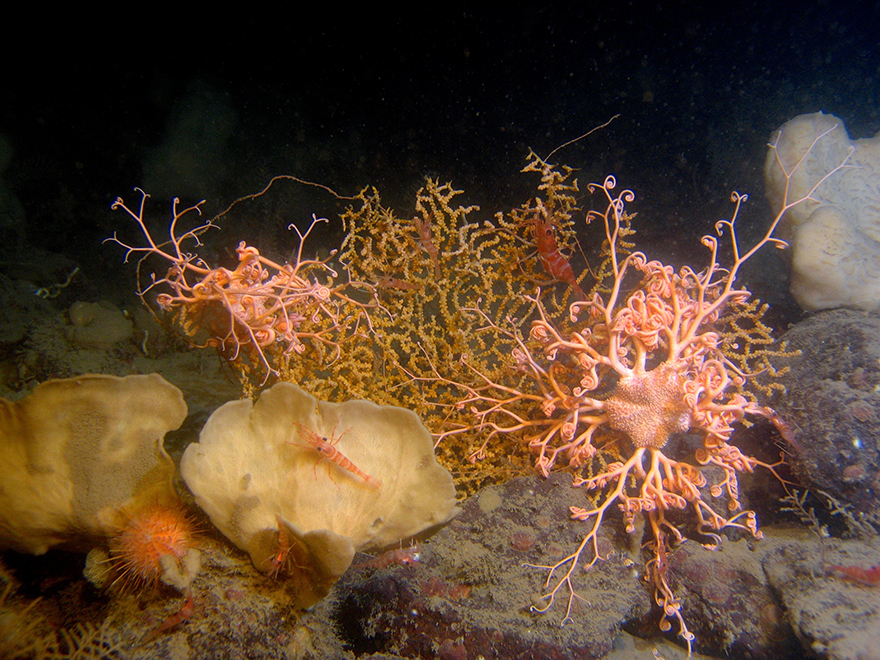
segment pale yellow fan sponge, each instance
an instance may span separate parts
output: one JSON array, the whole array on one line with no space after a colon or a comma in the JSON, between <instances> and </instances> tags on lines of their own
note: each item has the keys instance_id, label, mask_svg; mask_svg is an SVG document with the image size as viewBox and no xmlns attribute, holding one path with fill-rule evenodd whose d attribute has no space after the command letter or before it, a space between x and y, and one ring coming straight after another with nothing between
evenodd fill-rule
<instances>
[{"instance_id":1,"label":"pale yellow fan sponge","mask_svg":"<svg viewBox=\"0 0 880 660\"><path fill-rule=\"evenodd\" d=\"M406 409L357 400L336 404L319 401L293 384L279 383L262 393L255 405L249 400L231 401L214 412L201 432L199 442L188 447L181 462L181 475L214 524L237 546L249 553L256 568L264 573L287 574L294 581L297 606L307 608L325 596L334 582L347 570L356 551L382 549L451 519L457 511L453 479L434 457L432 437L416 414Z\"/></svg>"},{"instance_id":2,"label":"pale yellow fan sponge","mask_svg":"<svg viewBox=\"0 0 880 660\"><path fill-rule=\"evenodd\" d=\"M21 401L0 400L0 547L40 555L53 546L62 544L87 550L103 543L125 523L128 512L146 503L169 501L176 497L173 485L174 464L162 446L165 433L180 426L188 411L180 390L155 374L123 377L92 375L46 381Z\"/></svg>"}]
</instances>

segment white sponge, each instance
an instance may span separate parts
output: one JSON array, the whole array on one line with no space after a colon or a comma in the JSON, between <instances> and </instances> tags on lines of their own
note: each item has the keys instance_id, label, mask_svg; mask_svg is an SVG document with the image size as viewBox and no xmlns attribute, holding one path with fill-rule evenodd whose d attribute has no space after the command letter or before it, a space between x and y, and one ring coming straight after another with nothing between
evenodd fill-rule
<instances>
[{"instance_id":1,"label":"white sponge","mask_svg":"<svg viewBox=\"0 0 880 660\"><path fill-rule=\"evenodd\" d=\"M765 167L765 179L768 197L775 213L780 212L786 200L790 203L804 198L821 181L809 199L787 211L779 225L777 235L791 244L791 291L798 303L809 311L845 307L872 311L880 308L880 136L851 141L840 118L820 113L797 116L785 124L770 140L777 147L769 151ZM852 153L844 167L822 180L845 160L850 149ZM816 138L827 132L818 142Z\"/></svg>"}]
</instances>

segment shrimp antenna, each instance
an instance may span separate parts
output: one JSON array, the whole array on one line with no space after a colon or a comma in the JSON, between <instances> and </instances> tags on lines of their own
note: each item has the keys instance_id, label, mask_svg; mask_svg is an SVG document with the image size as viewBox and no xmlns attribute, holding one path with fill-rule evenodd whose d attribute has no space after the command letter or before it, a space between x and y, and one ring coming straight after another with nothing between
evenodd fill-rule
<instances>
[{"instance_id":1,"label":"shrimp antenna","mask_svg":"<svg viewBox=\"0 0 880 660\"><path fill-rule=\"evenodd\" d=\"M561 145L552 150L542 161L547 162L551 156L561 149L574 143L590 135L597 130L607 127L611 122L620 116L620 112L602 124L593 128L584 134Z\"/></svg>"}]
</instances>

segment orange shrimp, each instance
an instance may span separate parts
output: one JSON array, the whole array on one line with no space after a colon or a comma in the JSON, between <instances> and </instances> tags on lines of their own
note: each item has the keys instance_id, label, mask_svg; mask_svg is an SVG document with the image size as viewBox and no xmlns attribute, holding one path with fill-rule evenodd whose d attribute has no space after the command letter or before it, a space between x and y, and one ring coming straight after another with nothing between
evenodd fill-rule
<instances>
[{"instance_id":1,"label":"orange shrimp","mask_svg":"<svg viewBox=\"0 0 880 660\"><path fill-rule=\"evenodd\" d=\"M337 437L325 438L306 426L298 423L293 423L300 429L300 433L307 443L321 455L322 461L325 457L345 470L361 478L368 485L377 489L381 487L381 481L365 473L335 447L339 440L348 430ZM337 427L334 427L334 434ZM315 471L317 466L316 462Z\"/></svg>"},{"instance_id":2,"label":"orange shrimp","mask_svg":"<svg viewBox=\"0 0 880 660\"><path fill-rule=\"evenodd\" d=\"M276 522L278 526L279 534L279 544L277 552L273 555L270 561L272 567L267 576L273 579L277 579L286 565L291 548L288 536L280 517L276 515Z\"/></svg>"},{"instance_id":3,"label":"orange shrimp","mask_svg":"<svg viewBox=\"0 0 880 660\"><path fill-rule=\"evenodd\" d=\"M301 541L295 537L290 536L284 526L281 517L276 515L276 521L278 528L278 549L269 559L271 568L267 574L271 579L278 579L282 572L287 572L290 565L301 570L306 570L305 566L299 564L297 560L299 555L306 555L307 551L303 550Z\"/></svg>"},{"instance_id":4,"label":"orange shrimp","mask_svg":"<svg viewBox=\"0 0 880 660\"><path fill-rule=\"evenodd\" d=\"M759 408L758 412L771 422L776 428L782 438L791 445L791 446L798 454L802 453L801 447L795 440L795 432L787 422L773 409L767 406Z\"/></svg>"},{"instance_id":5,"label":"orange shrimp","mask_svg":"<svg viewBox=\"0 0 880 660\"><path fill-rule=\"evenodd\" d=\"M577 296L583 300L587 300L587 296L578 284L572 268L569 262L561 253L556 240L555 231L552 221L538 217L531 221L534 227L535 241L541 263L545 271L557 280L567 283L573 290Z\"/></svg>"},{"instance_id":6,"label":"orange shrimp","mask_svg":"<svg viewBox=\"0 0 880 660\"><path fill-rule=\"evenodd\" d=\"M140 645L146 644L158 638L161 634L174 629L191 618L194 611L194 602L191 590L187 588L187 598L179 610L174 614L165 619L160 625L151 631L141 640Z\"/></svg>"},{"instance_id":7,"label":"orange shrimp","mask_svg":"<svg viewBox=\"0 0 880 660\"><path fill-rule=\"evenodd\" d=\"M404 291L417 290L421 289L421 285L389 276L382 275L377 281L376 286L380 288L401 290Z\"/></svg>"},{"instance_id":8,"label":"orange shrimp","mask_svg":"<svg viewBox=\"0 0 880 660\"><path fill-rule=\"evenodd\" d=\"M868 586L876 586L880 581L880 565L876 565L866 569L859 566L853 566L831 565L829 569L841 575L846 579Z\"/></svg>"},{"instance_id":9,"label":"orange shrimp","mask_svg":"<svg viewBox=\"0 0 880 660\"><path fill-rule=\"evenodd\" d=\"M381 554L357 565L357 569L369 568L378 569L386 568L393 565L398 566L412 566L420 561L420 553L418 543L409 547L391 550Z\"/></svg>"},{"instance_id":10,"label":"orange shrimp","mask_svg":"<svg viewBox=\"0 0 880 660\"><path fill-rule=\"evenodd\" d=\"M429 256L435 270L435 275L436 279L440 280L441 272L439 262L439 251L433 241L430 219L422 220L414 217L413 221L414 227L418 233L421 246Z\"/></svg>"}]
</instances>

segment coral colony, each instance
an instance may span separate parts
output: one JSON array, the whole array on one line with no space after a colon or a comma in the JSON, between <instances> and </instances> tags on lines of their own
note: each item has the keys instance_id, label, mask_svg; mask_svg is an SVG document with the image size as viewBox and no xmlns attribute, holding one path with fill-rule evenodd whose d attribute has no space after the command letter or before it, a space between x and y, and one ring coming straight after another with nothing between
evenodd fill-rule
<instances>
[{"instance_id":1,"label":"coral colony","mask_svg":"<svg viewBox=\"0 0 880 660\"><path fill-rule=\"evenodd\" d=\"M733 218L716 223L716 235L701 239L709 254L702 270L686 265L677 270L632 249L630 221L624 205L635 198L631 191L617 192L614 177L589 187L603 210L586 212L586 222L605 230L601 261L592 287L571 269L578 187L569 168L558 169L532 154L524 171L540 174L539 196L507 215L497 214L493 222L468 222L476 207L453 207L457 191L430 180L417 196L416 219L399 218L382 206L375 190L360 193L361 209L350 209L343 218L348 234L338 254L348 277L340 286L328 262L303 258L303 232L294 264L277 265L242 243L236 270L213 267L183 248L212 223L178 234L177 223L185 213L175 210L168 243L155 244L142 217L117 201L137 222L149 245L125 249L170 262L168 274L152 280L142 295L159 286L158 306L176 311L175 322L190 338L201 332L237 367L246 382L255 378L255 366L284 380L296 379L326 398L364 397L417 410L434 433L441 459L461 470L462 458L487 471L523 447L536 455L535 466L545 476L567 464L592 499L589 508L572 507L572 518L589 524L580 546L554 564L536 567L547 571L546 592L534 612L547 612L559 597L569 599L563 622L572 621L576 566L599 561L599 528L616 505L628 532L636 531L638 513L646 520L646 579L661 610L660 629L676 629L690 650L693 639L669 580L667 556L685 537L669 513L693 507L700 541L718 544L722 530L738 529L760 538L754 513L743 509L738 498L738 475L766 465L730 444L735 424L750 416L764 416L785 432L784 422L745 388L757 372L773 374L770 331L760 320L765 309L735 282L742 266L764 246L786 247L774 234L785 212L811 201L819 185L847 164L848 156L804 194L792 200L786 188L780 210L761 239L748 250L740 246L735 223L746 195L733 194ZM685 431L702 435L692 464L663 454L671 434ZM795 153L775 154L787 181L829 131L817 132ZM308 354L333 354L316 368ZM708 485L703 466L713 466L717 481Z\"/></svg>"}]
</instances>

